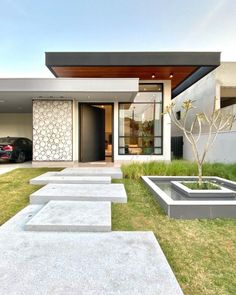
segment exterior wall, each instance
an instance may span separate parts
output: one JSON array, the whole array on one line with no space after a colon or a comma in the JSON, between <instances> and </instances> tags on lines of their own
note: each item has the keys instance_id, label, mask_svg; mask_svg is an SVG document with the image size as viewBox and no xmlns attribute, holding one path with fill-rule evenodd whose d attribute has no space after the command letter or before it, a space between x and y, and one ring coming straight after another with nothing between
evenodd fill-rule
<instances>
[{"instance_id":1,"label":"exterior wall","mask_svg":"<svg viewBox=\"0 0 236 295\"><path fill-rule=\"evenodd\" d=\"M0 137L12 136L13 137L25 137L31 139L32 139L32 114L30 113L0 113Z\"/></svg>"},{"instance_id":2,"label":"exterior wall","mask_svg":"<svg viewBox=\"0 0 236 295\"><path fill-rule=\"evenodd\" d=\"M77 162L79 157L79 116L78 105L80 101L78 99L63 101L58 100L38 99L33 101L33 156L34 166L50 166L50 164L54 166L70 166ZM114 125L113 129L114 143L114 162L141 161L163 160L168 161L170 160L170 137L171 127L169 119L166 115L163 119L163 155L118 155L118 102L114 102ZM170 81L156 81L164 84L163 103L163 108L171 102L171 85Z\"/></svg>"},{"instance_id":3,"label":"exterior wall","mask_svg":"<svg viewBox=\"0 0 236 295\"><path fill-rule=\"evenodd\" d=\"M223 62L216 70L216 78L218 83L222 86L228 86L235 87L236 85L235 72L236 74L236 62Z\"/></svg>"},{"instance_id":4,"label":"exterior wall","mask_svg":"<svg viewBox=\"0 0 236 295\"><path fill-rule=\"evenodd\" d=\"M216 70L215 70L197 82L192 86L173 99L173 103L175 103L174 111L177 112L182 110L181 106L184 101L189 99L193 101L196 108L189 114L189 124L193 115L197 112L206 112L212 109L215 96L217 98L217 102L218 108L220 105L220 94L216 88ZM177 128L173 123L171 133L172 136L182 136L182 131Z\"/></svg>"},{"instance_id":5,"label":"exterior wall","mask_svg":"<svg viewBox=\"0 0 236 295\"><path fill-rule=\"evenodd\" d=\"M231 105L223 108L223 111L229 114L234 114L236 117L236 104L232 105ZM234 121L232 125L232 127L230 131L233 132L231 131L236 131L236 121Z\"/></svg>"},{"instance_id":6,"label":"exterior wall","mask_svg":"<svg viewBox=\"0 0 236 295\"><path fill-rule=\"evenodd\" d=\"M206 161L211 162L232 163L236 163L236 155L235 151L236 141L236 131L232 131L228 132L223 132L219 133L214 144L210 150L206 158ZM188 142L185 138L184 140L184 144L183 149L184 157L186 160L193 161L193 156L190 144ZM205 143L207 139L207 135L204 134L201 139L199 143L199 147L202 148L203 144L204 143Z\"/></svg>"},{"instance_id":7,"label":"exterior wall","mask_svg":"<svg viewBox=\"0 0 236 295\"><path fill-rule=\"evenodd\" d=\"M227 87L232 91L236 85L235 72L236 74L236 63L228 62L220 64L222 65L186 90L174 99L175 107L175 111L181 110L181 105L184 100L188 99L195 100L196 109L192 112L207 112L213 108L214 97L216 97L217 108L220 108L220 100L222 93L227 94ZM209 152L206 161L228 163L236 163L236 155L234 149L236 142L236 121L230 131L226 131L219 133L217 138L212 148ZM183 158L187 160L193 160L191 147L187 140L186 140L184 136ZM173 123L172 125L171 136L183 136L182 131L177 128ZM236 110L235 105L224 108L225 111L236 114ZM199 144L200 151L203 146L203 143L206 142L207 135L203 134ZM222 150L222 144L224 147Z\"/></svg>"},{"instance_id":8,"label":"exterior wall","mask_svg":"<svg viewBox=\"0 0 236 295\"><path fill-rule=\"evenodd\" d=\"M0 87L1 91L10 92L36 92L45 93L45 92L58 94L58 92L65 93L70 92L66 94L78 94L89 92L101 92L108 93L112 92L129 93L138 92L138 78L4 78L0 80Z\"/></svg>"},{"instance_id":9,"label":"exterior wall","mask_svg":"<svg viewBox=\"0 0 236 295\"><path fill-rule=\"evenodd\" d=\"M170 161L171 155L170 149L171 131L171 125L168 116L164 116L163 121L163 155L119 155L118 152L118 142L119 138L118 129L118 124L119 120L118 115L118 103L117 101L114 105L114 161L116 162L147 161L152 161L156 160L163 161ZM171 82L169 81L155 81L155 82L164 84L163 101L163 108L165 108L165 106L169 105L171 101Z\"/></svg>"},{"instance_id":10,"label":"exterior wall","mask_svg":"<svg viewBox=\"0 0 236 295\"><path fill-rule=\"evenodd\" d=\"M73 161L77 162L79 159L79 132L80 128L79 123L79 108L78 101L74 100L73 101Z\"/></svg>"},{"instance_id":11,"label":"exterior wall","mask_svg":"<svg viewBox=\"0 0 236 295\"><path fill-rule=\"evenodd\" d=\"M217 87L219 93L220 91L220 97L236 97L236 62L225 62L221 64L221 65L217 70L216 75ZM236 115L236 104L224 108L225 112L226 111L235 115ZM234 122L231 131L236 131L236 122Z\"/></svg>"},{"instance_id":12,"label":"exterior wall","mask_svg":"<svg viewBox=\"0 0 236 295\"><path fill-rule=\"evenodd\" d=\"M68 100L67 101L53 100L34 100L33 103L33 161L73 161L73 153L72 149L73 143L73 113L72 108L73 106L72 101Z\"/></svg>"}]
</instances>

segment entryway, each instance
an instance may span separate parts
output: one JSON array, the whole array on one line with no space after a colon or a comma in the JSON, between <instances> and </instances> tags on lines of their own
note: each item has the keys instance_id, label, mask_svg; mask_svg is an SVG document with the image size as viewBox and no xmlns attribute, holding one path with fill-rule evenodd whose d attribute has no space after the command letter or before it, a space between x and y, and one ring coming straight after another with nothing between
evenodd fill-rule
<instances>
[{"instance_id":1,"label":"entryway","mask_svg":"<svg viewBox=\"0 0 236 295\"><path fill-rule=\"evenodd\" d=\"M80 124L79 143L79 156L80 162L113 162L113 105L112 103L79 103L79 120Z\"/></svg>"}]
</instances>

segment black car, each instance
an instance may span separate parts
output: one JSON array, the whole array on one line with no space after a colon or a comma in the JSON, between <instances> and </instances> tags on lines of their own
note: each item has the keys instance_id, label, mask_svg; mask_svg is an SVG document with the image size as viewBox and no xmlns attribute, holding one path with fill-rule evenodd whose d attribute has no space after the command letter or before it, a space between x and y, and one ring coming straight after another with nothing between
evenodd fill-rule
<instances>
[{"instance_id":1,"label":"black car","mask_svg":"<svg viewBox=\"0 0 236 295\"><path fill-rule=\"evenodd\" d=\"M20 163L24 162L28 160L32 160L32 142L31 140L27 138L11 137L3 137L1 138L0 139L0 160L8 160L14 162Z\"/></svg>"}]
</instances>

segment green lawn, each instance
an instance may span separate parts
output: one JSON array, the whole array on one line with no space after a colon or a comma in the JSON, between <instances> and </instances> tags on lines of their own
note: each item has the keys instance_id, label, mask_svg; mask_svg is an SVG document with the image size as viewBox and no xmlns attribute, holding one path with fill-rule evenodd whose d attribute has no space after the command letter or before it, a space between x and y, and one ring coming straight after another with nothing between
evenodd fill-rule
<instances>
[{"instance_id":1,"label":"green lawn","mask_svg":"<svg viewBox=\"0 0 236 295\"><path fill-rule=\"evenodd\" d=\"M123 180L115 181L124 183L128 194L128 204L113 204L112 209L112 222L113 230L150 230L154 232L178 280L183 290L186 295L211 295L236 294L236 282L235 277L236 263L236 220L231 219L199 220L177 220L168 218L150 193L139 179L140 175L193 175L197 173L196 165L181 161L175 161L170 164L159 163L139 164L135 164L123 167L124 174L126 178ZM28 204L28 195L39 188L28 184L29 179L52 169L36 168L32 169L18 169L0 177L0 225L25 206ZM217 164L213 165L207 164L205 167L205 174L217 175L231 179L236 180L236 165L227 165Z\"/></svg>"},{"instance_id":2,"label":"green lawn","mask_svg":"<svg viewBox=\"0 0 236 295\"><path fill-rule=\"evenodd\" d=\"M187 220L183 220L171 219L165 215L163 211L140 179L140 175L196 175L197 169L195 164L182 161L175 161L170 164L159 163L134 164L123 167L124 174L126 179L116 182L121 182L125 185L128 195L128 204L113 204L112 207L113 230L150 230L154 232L182 288L186 295L210 295L236 294L236 219L219 219L209 220L205 219ZM236 180L236 165L208 164L204 166L204 175L218 175L229 179Z\"/></svg>"},{"instance_id":3,"label":"green lawn","mask_svg":"<svg viewBox=\"0 0 236 295\"><path fill-rule=\"evenodd\" d=\"M26 206L29 202L29 195L35 191L41 187L39 186L30 185L29 182L30 179L35 177L46 172L51 171L59 170L61 169L35 168L21 168L0 176L0 225L16 214L19 211Z\"/></svg>"}]
</instances>

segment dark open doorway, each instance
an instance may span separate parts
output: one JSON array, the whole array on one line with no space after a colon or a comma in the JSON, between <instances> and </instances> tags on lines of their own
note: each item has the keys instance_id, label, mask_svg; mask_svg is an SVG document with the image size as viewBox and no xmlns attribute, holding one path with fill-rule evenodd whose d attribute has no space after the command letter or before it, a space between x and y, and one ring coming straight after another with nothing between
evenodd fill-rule
<instances>
[{"instance_id":1,"label":"dark open doorway","mask_svg":"<svg viewBox=\"0 0 236 295\"><path fill-rule=\"evenodd\" d=\"M103 103L80 103L79 107L80 129L79 140L80 138L80 151L79 156L80 162L89 162L100 161L113 162L113 104L111 103L101 104Z\"/></svg>"}]
</instances>

